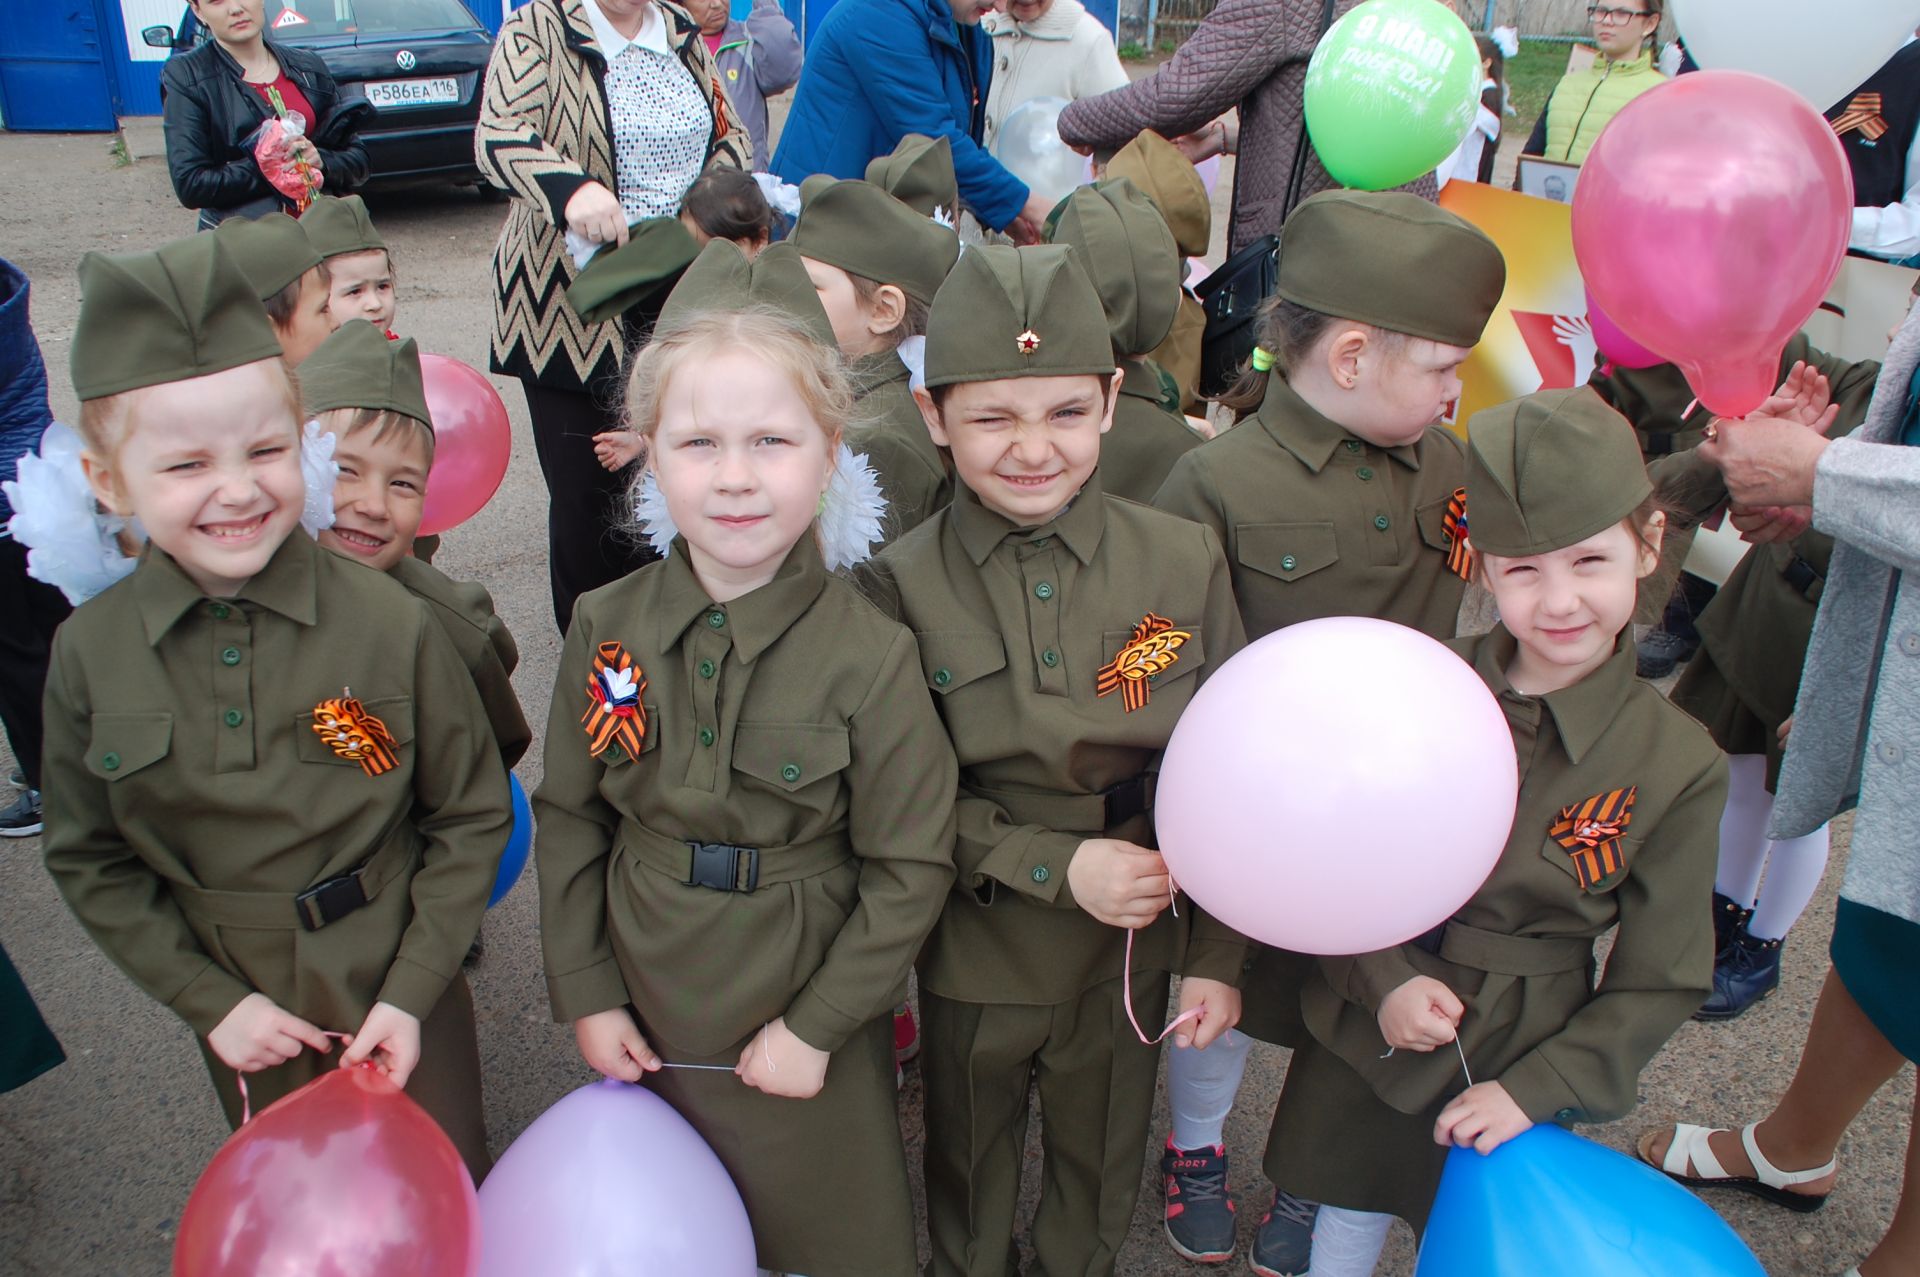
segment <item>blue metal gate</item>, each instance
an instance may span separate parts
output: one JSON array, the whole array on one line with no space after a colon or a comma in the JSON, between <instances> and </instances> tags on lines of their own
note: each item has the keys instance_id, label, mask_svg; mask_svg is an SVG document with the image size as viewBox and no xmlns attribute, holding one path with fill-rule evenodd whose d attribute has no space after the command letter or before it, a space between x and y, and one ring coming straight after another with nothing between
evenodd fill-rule
<instances>
[{"instance_id":1,"label":"blue metal gate","mask_svg":"<svg viewBox=\"0 0 1920 1277\"><path fill-rule=\"evenodd\" d=\"M17 130L110 131L117 126L107 58L108 43L98 21L94 0L24 0L0 4L0 116L7 128Z\"/></svg>"}]
</instances>

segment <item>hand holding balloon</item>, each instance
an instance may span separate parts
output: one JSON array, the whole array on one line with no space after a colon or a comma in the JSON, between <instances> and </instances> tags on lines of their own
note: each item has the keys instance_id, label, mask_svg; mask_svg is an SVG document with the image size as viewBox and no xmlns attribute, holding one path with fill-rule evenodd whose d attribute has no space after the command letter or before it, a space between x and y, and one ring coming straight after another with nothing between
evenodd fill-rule
<instances>
[{"instance_id":1,"label":"hand holding balloon","mask_svg":"<svg viewBox=\"0 0 1920 1277\"><path fill-rule=\"evenodd\" d=\"M1135 930L1149 925L1170 902L1170 887L1165 863L1159 852L1119 839L1098 838L1080 842L1068 867L1068 885L1078 906L1104 924Z\"/></svg>"},{"instance_id":2,"label":"hand holding balloon","mask_svg":"<svg viewBox=\"0 0 1920 1277\"><path fill-rule=\"evenodd\" d=\"M1534 1125L1499 1082L1489 1081L1470 1086L1445 1107L1436 1122L1434 1137L1437 1144L1471 1148L1483 1155L1490 1153L1506 1142L1524 1133Z\"/></svg>"},{"instance_id":3,"label":"hand holding balloon","mask_svg":"<svg viewBox=\"0 0 1920 1277\"><path fill-rule=\"evenodd\" d=\"M1464 1004L1442 981L1426 976L1416 976L1395 988L1383 1001L1376 1016L1384 1038L1390 1048L1427 1053L1456 1039L1458 1025L1465 1011Z\"/></svg>"},{"instance_id":4,"label":"hand holding balloon","mask_svg":"<svg viewBox=\"0 0 1920 1277\"><path fill-rule=\"evenodd\" d=\"M1772 396L1756 410L1756 415L1794 421L1825 435L1837 419L1838 407L1831 404L1831 385L1826 375L1802 361L1796 361L1786 378Z\"/></svg>"},{"instance_id":5,"label":"hand holding balloon","mask_svg":"<svg viewBox=\"0 0 1920 1277\"><path fill-rule=\"evenodd\" d=\"M254 992L242 999L208 1035L209 1047L224 1064L240 1072L257 1072L287 1062L308 1046L325 1055L330 1047L323 1030L282 1009L264 994Z\"/></svg>"},{"instance_id":6,"label":"hand holding balloon","mask_svg":"<svg viewBox=\"0 0 1920 1277\"><path fill-rule=\"evenodd\" d=\"M1174 1040L1177 1046L1184 1048L1189 1046L1203 1050L1240 1021L1242 1009L1242 996L1240 990L1223 982L1185 975L1181 981L1176 1023L1196 1008L1200 1013L1189 1029L1183 1028L1175 1034Z\"/></svg>"},{"instance_id":7,"label":"hand holding balloon","mask_svg":"<svg viewBox=\"0 0 1920 1277\"><path fill-rule=\"evenodd\" d=\"M806 1044L786 1026L783 1018L777 1018L762 1029L745 1047L735 1071L746 1084L774 1096L807 1100L818 1094L823 1086L831 1054Z\"/></svg>"},{"instance_id":8,"label":"hand holding balloon","mask_svg":"<svg viewBox=\"0 0 1920 1277\"><path fill-rule=\"evenodd\" d=\"M370 1011L358 1032L349 1037L340 1062L342 1069L369 1061L386 1074L396 1087L404 1088L419 1061L421 1049L421 1026L418 1018L386 1002L378 1002Z\"/></svg>"},{"instance_id":9,"label":"hand holding balloon","mask_svg":"<svg viewBox=\"0 0 1920 1277\"><path fill-rule=\"evenodd\" d=\"M579 1018L574 1024L577 1046L586 1063L607 1078L627 1082L638 1082L644 1073L658 1071L663 1063L650 1047L625 1008L614 1009Z\"/></svg>"},{"instance_id":10,"label":"hand holding balloon","mask_svg":"<svg viewBox=\"0 0 1920 1277\"><path fill-rule=\"evenodd\" d=\"M1717 423L1716 437L1699 444L1700 455L1719 468L1733 503L1745 507L1780 506L1812 506L1816 465L1828 442L1819 426L1812 430L1795 421L1755 416ZM1830 425L1837 408L1826 414L1826 425Z\"/></svg>"}]
</instances>

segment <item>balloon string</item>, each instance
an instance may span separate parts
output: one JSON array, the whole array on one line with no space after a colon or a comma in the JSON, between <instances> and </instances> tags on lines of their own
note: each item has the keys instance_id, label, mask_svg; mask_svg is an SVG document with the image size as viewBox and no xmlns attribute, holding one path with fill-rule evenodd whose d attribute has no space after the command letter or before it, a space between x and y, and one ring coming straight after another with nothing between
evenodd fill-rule
<instances>
[{"instance_id":1,"label":"balloon string","mask_svg":"<svg viewBox=\"0 0 1920 1277\"><path fill-rule=\"evenodd\" d=\"M242 1101L242 1125L247 1124L251 1119L250 1097L245 1072L236 1069L236 1078L240 1097ZM322 1031L323 1036L337 1039L343 1042L350 1042L352 1035L330 1031Z\"/></svg>"},{"instance_id":2,"label":"balloon string","mask_svg":"<svg viewBox=\"0 0 1920 1277\"><path fill-rule=\"evenodd\" d=\"M676 1069L698 1071L719 1071L732 1073L738 1071L734 1065L679 1063L662 1061L660 1066L665 1069Z\"/></svg>"},{"instance_id":3,"label":"balloon string","mask_svg":"<svg viewBox=\"0 0 1920 1277\"><path fill-rule=\"evenodd\" d=\"M1469 1088L1475 1085L1464 1051L1457 1032L1453 1042L1459 1055L1463 1073Z\"/></svg>"},{"instance_id":4,"label":"balloon string","mask_svg":"<svg viewBox=\"0 0 1920 1277\"><path fill-rule=\"evenodd\" d=\"M1128 1018L1140 1042L1149 1046L1157 1045L1183 1023L1200 1018L1205 1010L1201 1007L1191 1008L1168 1023L1157 1036L1150 1038L1145 1034L1136 1015L1131 980L1132 958L1135 930L1129 928L1126 935L1123 977L1123 997ZM1169 907L1177 918L1177 888L1169 874Z\"/></svg>"},{"instance_id":5,"label":"balloon string","mask_svg":"<svg viewBox=\"0 0 1920 1277\"><path fill-rule=\"evenodd\" d=\"M1680 420L1684 421L1687 418L1699 407L1700 402L1698 398L1693 398L1680 415Z\"/></svg>"}]
</instances>

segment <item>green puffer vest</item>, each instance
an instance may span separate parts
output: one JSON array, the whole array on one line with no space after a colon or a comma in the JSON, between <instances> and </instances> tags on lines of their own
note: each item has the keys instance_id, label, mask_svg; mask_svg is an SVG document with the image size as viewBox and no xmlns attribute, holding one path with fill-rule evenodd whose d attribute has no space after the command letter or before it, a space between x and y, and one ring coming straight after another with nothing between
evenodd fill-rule
<instances>
[{"instance_id":1,"label":"green puffer vest","mask_svg":"<svg viewBox=\"0 0 1920 1277\"><path fill-rule=\"evenodd\" d=\"M1668 78L1653 68L1653 54L1649 51L1635 60L1610 63L1598 59L1588 70L1567 74L1557 86L1548 104L1546 158L1580 165L1605 125L1632 99L1664 82Z\"/></svg>"}]
</instances>

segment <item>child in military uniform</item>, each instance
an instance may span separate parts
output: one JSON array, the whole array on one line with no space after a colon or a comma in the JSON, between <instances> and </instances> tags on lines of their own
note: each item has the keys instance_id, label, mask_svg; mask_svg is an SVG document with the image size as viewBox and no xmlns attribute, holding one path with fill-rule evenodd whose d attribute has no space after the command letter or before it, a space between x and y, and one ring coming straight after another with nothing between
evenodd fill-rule
<instances>
[{"instance_id":1,"label":"child in military uniform","mask_svg":"<svg viewBox=\"0 0 1920 1277\"><path fill-rule=\"evenodd\" d=\"M89 483L103 506L143 524L151 545L133 574L80 607L57 636L47 694L46 865L81 923L123 971L193 1026L231 1122L243 1112L234 1071L246 1072L252 1103L267 1104L332 1067L327 1031L345 1031L341 1065L373 1060L438 1119L479 1179L488 1167L472 1006L459 966L481 916L510 820L507 788L474 686L428 610L396 584L321 550L298 526L305 495L295 394L264 312L216 234L140 254L85 257L72 360Z\"/></svg>"},{"instance_id":2,"label":"child in military uniform","mask_svg":"<svg viewBox=\"0 0 1920 1277\"><path fill-rule=\"evenodd\" d=\"M1198 393L1205 322L1204 308L1185 283L1189 260L1204 258L1210 249L1212 231L1211 198L1194 165L1169 141L1153 131L1143 131L1111 157L1104 170L1107 178L1127 178L1146 195L1162 215L1174 237L1182 261L1178 311L1168 334L1147 356L1154 367L1164 371L1173 382L1175 401L1164 405L1171 411L1202 414L1206 405Z\"/></svg>"},{"instance_id":3,"label":"child in military uniform","mask_svg":"<svg viewBox=\"0 0 1920 1277\"><path fill-rule=\"evenodd\" d=\"M1635 1106L1639 1073L1711 987L1712 935L1707 909L1727 775L1723 756L1701 729L1635 676L1630 626L1639 583L1657 564L1664 519L1630 430L1589 388L1548 391L1478 413L1469 424L1467 494L1472 546L1502 618L1492 633L1452 643L1494 692L1512 730L1520 767L1520 801L1509 842L1488 880L1451 919L1415 941L1375 953L1321 961L1302 998L1311 1038L1296 1050L1271 1132L1264 1168L1276 1184L1323 1204L1315 1230L1313 1272L1331 1277L1371 1274L1393 1214L1423 1229L1449 1144L1487 1153L1538 1122L1613 1121ZM1617 927L1604 974L1595 986L1594 940Z\"/></svg>"},{"instance_id":4,"label":"child in military uniform","mask_svg":"<svg viewBox=\"0 0 1920 1277\"><path fill-rule=\"evenodd\" d=\"M1257 408L1252 417L1180 459L1153 503L1211 528L1225 545L1242 620L1251 639L1324 615L1359 615L1394 621L1442 640L1453 636L1467 581L1457 530L1465 495L1463 447L1457 435L1435 423L1461 390L1457 370L1477 343L1505 285L1505 261L1490 239L1465 221L1413 195L1331 191L1304 201L1287 222L1276 294L1237 405ZM1165 1154L1166 1230L1176 1251L1215 1263L1232 1255L1236 1239L1222 1135L1251 1047L1247 1034L1291 1047L1302 1039L1297 993L1311 963L1300 955L1262 947L1247 986L1246 1023L1203 1057L1176 1047L1169 1056L1170 1136ZM1297 1242L1311 1226L1313 1205L1278 1193L1254 1243L1255 1271L1304 1273L1307 1259Z\"/></svg>"},{"instance_id":5,"label":"child in military uniform","mask_svg":"<svg viewBox=\"0 0 1920 1277\"><path fill-rule=\"evenodd\" d=\"M686 1116L725 1164L746 1205L762 1265L814 1277L900 1277L916 1267L913 1217L896 1112L891 1012L952 879L954 764L910 637L829 570L851 551L823 531L846 496L848 457L838 439L852 396L810 283L789 245L775 245L749 263L730 241L712 241L684 276L632 370L628 419L648 440L646 465L659 499L639 501L650 535L671 535L668 557L579 599L559 667L537 805L543 946L555 1017L573 1023L582 1057L606 1076L647 1083Z\"/></svg>"},{"instance_id":6,"label":"child in military uniform","mask_svg":"<svg viewBox=\"0 0 1920 1277\"><path fill-rule=\"evenodd\" d=\"M328 287L328 311L334 328L353 318L365 319L390 337L398 306L391 252L374 226L361 196L340 196L318 195L299 220L324 261Z\"/></svg>"},{"instance_id":7,"label":"child in military uniform","mask_svg":"<svg viewBox=\"0 0 1920 1277\"><path fill-rule=\"evenodd\" d=\"M848 360L861 424L854 442L878 471L890 507L889 536L896 536L916 526L951 500L952 484L946 460L930 438L909 388L910 370L899 354L903 340L925 335L929 305L960 252L955 232L919 214L869 182L811 179L804 189L801 215L790 238L817 289L843 355Z\"/></svg>"},{"instance_id":8,"label":"child in military uniform","mask_svg":"<svg viewBox=\"0 0 1920 1277\"><path fill-rule=\"evenodd\" d=\"M1072 246L1097 289L1109 322L1114 358L1122 373L1112 427L1100 447L1101 483L1107 493L1144 503L1151 502L1179 457L1204 441L1182 418L1161 407L1161 379L1144 357L1168 334L1178 309L1180 259L1170 230L1151 202L1127 179L1109 179L1071 192L1049 219L1046 241Z\"/></svg>"},{"instance_id":9,"label":"child in military uniform","mask_svg":"<svg viewBox=\"0 0 1920 1277\"><path fill-rule=\"evenodd\" d=\"M301 223L277 211L258 218L229 218L213 231L261 300L281 346L283 360L290 369L299 366L318 347L335 325L330 316L328 279L321 255L309 239Z\"/></svg>"},{"instance_id":10,"label":"child in military uniform","mask_svg":"<svg viewBox=\"0 0 1920 1277\"><path fill-rule=\"evenodd\" d=\"M924 673L961 761L955 884L919 965L926 1093L926 1175L934 1275L980 1277L1010 1272L1030 1084L1038 1077L1046 1161L1031 1236L1039 1272L1111 1274L1137 1197L1158 1059L1132 1022L1163 1016L1171 971L1184 971L1180 1005L1201 1015L1179 1032L1204 1046L1236 1019L1245 941L1189 908L1169 913L1169 876L1151 840L1156 759L1203 678L1243 644L1226 563L1214 535L1192 524L1105 494L1097 468L1120 380L1098 294L1066 246L969 248L938 293L930 316L925 389L915 392L932 438L952 452L958 482L953 503L877 557L869 586L917 633Z\"/></svg>"}]
</instances>

